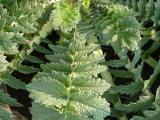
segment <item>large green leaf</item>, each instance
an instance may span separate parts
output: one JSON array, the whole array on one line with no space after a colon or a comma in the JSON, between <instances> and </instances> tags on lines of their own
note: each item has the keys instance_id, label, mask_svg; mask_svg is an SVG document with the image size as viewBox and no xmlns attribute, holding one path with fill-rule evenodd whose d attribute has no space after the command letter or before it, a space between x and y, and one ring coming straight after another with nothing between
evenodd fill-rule
<instances>
[{"instance_id":1,"label":"large green leaf","mask_svg":"<svg viewBox=\"0 0 160 120\"><path fill-rule=\"evenodd\" d=\"M43 72L38 73L27 87L30 92L30 97L34 100L33 104L39 104L44 107L49 113L53 112L57 118L55 119L64 120L93 120L102 120L110 114L109 103L103 98L101 96L104 92L108 90L110 86L105 80L98 78L99 73L105 70L105 68L103 65L99 65L97 55L92 51L94 50L92 45L86 45L86 41L84 37L78 33L75 33L72 39L68 40L61 46L50 45L49 47L53 50L54 54L48 55L46 56L51 62L41 65ZM33 117L37 119L38 115L43 110L37 111L33 106ZM54 116L49 117L45 116L43 118L50 119L54 119ZM88 56L92 57L94 59L87 59ZM69 56L66 59L65 55ZM97 49L97 46L93 47ZM62 53L62 56L59 54Z\"/></svg>"}]
</instances>

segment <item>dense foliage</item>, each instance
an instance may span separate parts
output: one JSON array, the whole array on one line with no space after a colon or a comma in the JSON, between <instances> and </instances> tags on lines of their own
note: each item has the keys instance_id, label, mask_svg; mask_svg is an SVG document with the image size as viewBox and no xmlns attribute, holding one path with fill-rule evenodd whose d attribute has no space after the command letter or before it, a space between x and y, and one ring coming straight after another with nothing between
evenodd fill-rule
<instances>
[{"instance_id":1,"label":"dense foliage","mask_svg":"<svg viewBox=\"0 0 160 120\"><path fill-rule=\"evenodd\" d=\"M23 120L30 119L14 111L11 106L16 106L13 108L19 108L24 106L20 103L8 93L8 88L19 89L29 92L29 96L32 100L32 106L28 106L33 120L115 120L160 120L160 89L158 80L160 71L160 63L158 54L154 54L160 49L159 37L160 29L160 0L71 0L0 0L0 120ZM25 83L14 74L15 72L33 77ZM146 70L146 66L150 68L151 73ZM53 36L58 34L58 40ZM39 54L32 54L36 51Z\"/></svg>"}]
</instances>

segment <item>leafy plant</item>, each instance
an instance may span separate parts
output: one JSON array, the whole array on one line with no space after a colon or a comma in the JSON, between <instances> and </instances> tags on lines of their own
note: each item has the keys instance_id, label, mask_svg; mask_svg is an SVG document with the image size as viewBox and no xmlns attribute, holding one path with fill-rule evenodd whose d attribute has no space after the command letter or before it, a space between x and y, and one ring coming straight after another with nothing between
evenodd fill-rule
<instances>
[{"instance_id":1,"label":"leafy plant","mask_svg":"<svg viewBox=\"0 0 160 120\"><path fill-rule=\"evenodd\" d=\"M10 106L23 107L23 104L19 103L16 99L10 97L8 92L9 86L15 89L22 89L30 93L30 97L33 101L32 106L28 106L32 115L32 120L101 120L106 119L110 120L114 119L123 120L159 120L160 114L159 102L160 92L159 84L158 80L160 71L160 65L159 56L154 53L159 53L159 33L160 23L159 19L160 1L148 0L59 0L0 0L0 120L11 120L26 119L20 114L16 114ZM13 73L24 74L30 77L26 83ZM146 66L150 68L150 73L146 70ZM59 37L57 38L53 35L53 31Z\"/></svg>"},{"instance_id":2,"label":"leafy plant","mask_svg":"<svg viewBox=\"0 0 160 120\"><path fill-rule=\"evenodd\" d=\"M110 85L106 83L106 81L99 78L97 75L101 72L105 70L105 67L101 65L98 65L99 58L97 58L93 53L96 46L89 45L85 45L86 43L85 37L76 33L70 40L66 40L61 46L48 45L54 52L54 54L48 55L45 57L51 62L41 66L41 67L44 72L37 74L33 80L27 87L31 94L30 96L34 99L33 108L31 109L34 120L42 119L38 117L44 112L40 110L46 109L47 115L43 115L43 119L54 119L61 120L65 119L70 120L70 119L85 120L95 119L96 120L101 120L110 113L109 105L104 98L101 98L101 95L108 89Z\"/></svg>"},{"instance_id":3,"label":"leafy plant","mask_svg":"<svg viewBox=\"0 0 160 120\"><path fill-rule=\"evenodd\" d=\"M22 82L10 74L16 69L22 72L22 68L26 68L30 71L31 67L26 67L21 65L22 61L28 56L30 52L33 48L33 43L37 43L38 45L40 38L46 37L44 36L39 35L36 33L40 30L37 29L44 29L43 26L45 24L41 24L42 14L46 15L47 14L46 9L51 5L46 5L45 9L41 6L46 2L48 3L50 2L46 1L44 3L40 3L37 1L16 1L8 0L10 1L3 0L0 3L0 13L1 21L0 19L1 24L0 37L1 42L0 43L1 44L0 51L1 55L0 56L1 57L0 62L1 69L0 72L0 83L2 84L0 88L1 89L5 90L5 91L1 91L1 96L0 100L3 107L4 104L12 105L16 106L19 105L15 100L11 98L3 92L7 92L6 91L4 83L14 88L19 89L25 89L25 83ZM11 115L7 117L10 113L6 113L2 107L1 109L1 115L0 119L4 120L6 119L7 120L13 118ZM6 58L10 57L12 61L7 61ZM19 50L20 46L24 46L20 52ZM45 19L42 21L45 22ZM33 39L30 41L28 40Z\"/></svg>"}]
</instances>

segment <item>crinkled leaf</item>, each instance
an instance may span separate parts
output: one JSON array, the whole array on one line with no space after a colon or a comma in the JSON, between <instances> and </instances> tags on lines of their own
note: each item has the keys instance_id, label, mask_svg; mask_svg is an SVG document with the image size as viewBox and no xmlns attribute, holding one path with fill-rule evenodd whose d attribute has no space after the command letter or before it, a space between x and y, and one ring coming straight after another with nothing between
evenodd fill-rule
<instances>
[{"instance_id":1,"label":"crinkled leaf","mask_svg":"<svg viewBox=\"0 0 160 120\"><path fill-rule=\"evenodd\" d=\"M49 18L53 21L53 25L54 29L59 30L59 29L65 32L68 31L70 31L79 23L80 19L80 15L79 8L77 7L73 7L72 4L66 1L62 1L58 2L55 6L56 6L56 9L52 11L51 18Z\"/></svg>"}]
</instances>

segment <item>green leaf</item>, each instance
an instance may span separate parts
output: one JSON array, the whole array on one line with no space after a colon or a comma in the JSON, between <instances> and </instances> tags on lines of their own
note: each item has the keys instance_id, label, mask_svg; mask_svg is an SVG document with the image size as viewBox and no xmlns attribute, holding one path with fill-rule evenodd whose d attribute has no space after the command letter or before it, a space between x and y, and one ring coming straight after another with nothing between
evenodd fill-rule
<instances>
[{"instance_id":1,"label":"green leaf","mask_svg":"<svg viewBox=\"0 0 160 120\"><path fill-rule=\"evenodd\" d=\"M160 116L160 109L156 109L158 110L152 111L148 110L144 111L145 118L148 120L153 120L151 119L156 120L158 120Z\"/></svg>"},{"instance_id":2,"label":"green leaf","mask_svg":"<svg viewBox=\"0 0 160 120\"><path fill-rule=\"evenodd\" d=\"M139 24L134 15L133 11L128 9L127 7L120 5L116 4L118 5L114 5L108 6L108 13L105 21L101 23L103 27L105 24L105 22L108 21L107 25L106 23L106 28L103 30L102 35L102 43L106 42L104 43L118 44L119 47L121 47L121 49L126 48L133 51L137 49L138 47L138 42L140 41Z\"/></svg>"},{"instance_id":3,"label":"green leaf","mask_svg":"<svg viewBox=\"0 0 160 120\"><path fill-rule=\"evenodd\" d=\"M16 43L14 43L11 39L13 38L14 34L13 32L4 32L0 31L0 50L2 51L6 54L14 54L18 52L17 48Z\"/></svg>"},{"instance_id":4,"label":"green leaf","mask_svg":"<svg viewBox=\"0 0 160 120\"><path fill-rule=\"evenodd\" d=\"M143 89L144 85L143 81L139 80L139 81L131 83L127 85L112 86L110 89L111 92L116 93L127 94L131 94L141 91Z\"/></svg>"},{"instance_id":5,"label":"green leaf","mask_svg":"<svg viewBox=\"0 0 160 120\"><path fill-rule=\"evenodd\" d=\"M23 106L21 104L16 101L16 100L12 98L8 95L4 93L4 92L0 90L0 104L6 104L12 106Z\"/></svg>"},{"instance_id":6,"label":"green leaf","mask_svg":"<svg viewBox=\"0 0 160 120\"><path fill-rule=\"evenodd\" d=\"M115 60L110 60L106 62L108 66L114 67L118 67L116 68L120 67L125 66L128 62L127 58L123 58L125 59Z\"/></svg>"},{"instance_id":7,"label":"green leaf","mask_svg":"<svg viewBox=\"0 0 160 120\"><path fill-rule=\"evenodd\" d=\"M73 4L68 2L70 1L68 1L64 0L66 1L61 1L57 3L56 3L55 7L57 8L53 10L51 16L50 15L50 20L51 20L53 24L53 28L56 30L61 30L65 32L70 31L74 28L75 28L78 23L79 23L80 19L80 15L79 8L75 6L71 5Z\"/></svg>"},{"instance_id":8,"label":"green leaf","mask_svg":"<svg viewBox=\"0 0 160 120\"><path fill-rule=\"evenodd\" d=\"M26 60L31 61L29 62L41 64L44 63L42 60L37 57L29 55L26 57Z\"/></svg>"},{"instance_id":9,"label":"green leaf","mask_svg":"<svg viewBox=\"0 0 160 120\"><path fill-rule=\"evenodd\" d=\"M1 77L2 81L6 84L13 88L18 89L25 89L25 83L20 80L9 74L5 74L5 75Z\"/></svg>"},{"instance_id":10,"label":"green leaf","mask_svg":"<svg viewBox=\"0 0 160 120\"><path fill-rule=\"evenodd\" d=\"M37 51L41 53L48 54L52 53L49 51L49 50L42 46L35 44L34 43L33 48Z\"/></svg>"},{"instance_id":11,"label":"green leaf","mask_svg":"<svg viewBox=\"0 0 160 120\"><path fill-rule=\"evenodd\" d=\"M134 117L130 120L159 120L160 116L160 109L154 111L148 110L147 110L143 112L145 117L136 116L132 116Z\"/></svg>"},{"instance_id":12,"label":"green leaf","mask_svg":"<svg viewBox=\"0 0 160 120\"><path fill-rule=\"evenodd\" d=\"M64 46L59 45L59 46L49 44L49 47L53 52L61 54L59 53L65 53L68 49Z\"/></svg>"},{"instance_id":13,"label":"green leaf","mask_svg":"<svg viewBox=\"0 0 160 120\"><path fill-rule=\"evenodd\" d=\"M125 70L110 70L108 71L112 73L111 74L117 77L122 78L133 78L134 74L133 76L133 73L130 72Z\"/></svg>"},{"instance_id":14,"label":"green leaf","mask_svg":"<svg viewBox=\"0 0 160 120\"><path fill-rule=\"evenodd\" d=\"M32 114L33 112L33 116L32 120L54 120L52 119L61 120L92 120L90 119L86 116L81 115L73 113L68 112L64 113L60 113L54 109L52 108L46 107L36 103L34 103L32 108L31 109Z\"/></svg>"},{"instance_id":15,"label":"green leaf","mask_svg":"<svg viewBox=\"0 0 160 120\"><path fill-rule=\"evenodd\" d=\"M41 71L37 68L35 68L31 66L21 65L19 65L17 69L17 71L18 71L25 74L29 74Z\"/></svg>"},{"instance_id":16,"label":"green leaf","mask_svg":"<svg viewBox=\"0 0 160 120\"><path fill-rule=\"evenodd\" d=\"M75 93L71 94L71 98L72 100L70 104L73 106L74 106L75 110L79 112L78 113L84 114L85 115L90 116L90 118L97 120L103 120L104 118L105 117L109 115L110 113L109 104L105 99L100 97L101 96L95 96L97 95L91 92L89 92L85 91L87 92L83 92Z\"/></svg>"},{"instance_id":17,"label":"green leaf","mask_svg":"<svg viewBox=\"0 0 160 120\"><path fill-rule=\"evenodd\" d=\"M32 120L53 120L54 119L59 120L63 120L63 118L62 114L59 114L58 111L55 110L55 109L48 107L46 107L38 103L33 103L32 106L32 108L30 108L32 115Z\"/></svg>"},{"instance_id":18,"label":"green leaf","mask_svg":"<svg viewBox=\"0 0 160 120\"><path fill-rule=\"evenodd\" d=\"M78 89L82 91L85 90L83 91L88 91L90 90L100 95L103 95L104 91L106 91L110 88L110 84L106 83L106 81L99 78L100 79L97 79L89 77L88 78L86 77L82 78L84 77L78 77L80 78L75 78L73 82L73 86Z\"/></svg>"},{"instance_id":19,"label":"green leaf","mask_svg":"<svg viewBox=\"0 0 160 120\"><path fill-rule=\"evenodd\" d=\"M58 61L60 62L53 62L45 64L42 64L41 67L43 70L48 72L54 70L60 72L71 72L71 66L63 61L63 60Z\"/></svg>"},{"instance_id":20,"label":"green leaf","mask_svg":"<svg viewBox=\"0 0 160 120\"><path fill-rule=\"evenodd\" d=\"M49 72L40 72L36 75L35 76L34 78L37 79L43 77L48 77L49 76L53 79L57 80L62 83L66 85L67 85L67 81L69 78L65 73L61 72L58 72L53 70Z\"/></svg>"},{"instance_id":21,"label":"green leaf","mask_svg":"<svg viewBox=\"0 0 160 120\"><path fill-rule=\"evenodd\" d=\"M141 111L146 109L150 107L153 103L154 101L154 97L148 96L140 96L139 100L133 103L133 102L130 103L126 105L127 104L120 104L122 105L118 104L120 105L115 105L115 109L126 112L126 113L135 112Z\"/></svg>"},{"instance_id":22,"label":"green leaf","mask_svg":"<svg viewBox=\"0 0 160 120\"><path fill-rule=\"evenodd\" d=\"M67 101L66 97L67 93L67 90L63 84L58 81L53 79L49 76L45 77L41 77L36 79L32 81L32 84L29 84L27 87L28 90L32 92L31 97L36 101L34 102L41 103L42 103L47 106L55 106L59 107L59 103L61 105L64 101L64 105Z\"/></svg>"},{"instance_id":23,"label":"green leaf","mask_svg":"<svg viewBox=\"0 0 160 120\"><path fill-rule=\"evenodd\" d=\"M147 120L145 118L138 116L134 116L134 117L129 120Z\"/></svg>"}]
</instances>

